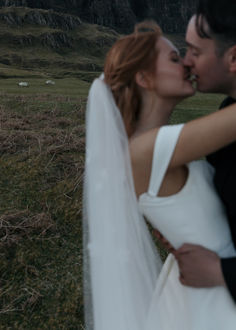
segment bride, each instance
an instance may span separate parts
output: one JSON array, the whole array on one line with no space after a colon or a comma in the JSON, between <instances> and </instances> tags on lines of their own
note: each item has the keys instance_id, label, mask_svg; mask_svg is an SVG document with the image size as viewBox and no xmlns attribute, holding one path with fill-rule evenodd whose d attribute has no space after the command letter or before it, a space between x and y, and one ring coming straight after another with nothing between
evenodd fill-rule
<instances>
[{"instance_id":1,"label":"bride","mask_svg":"<svg viewBox=\"0 0 236 330\"><path fill-rule=\"evenodd\" d=\"M179 269L174 256L170 253L163 265L152 241L145 220L161 232L176 249L186 242L202 245L214 251L221 257L229 257L236 256L223 206L214 188L213 181L214 170L206 161L198 159L236 140L236 104L219 112L179 125L168 125L169 119L175 106L185 98L194 94L193 81L185 69L177 50L170 41L163 37L160 29L154 22L145 22L137 25L133 33L118 40L107 54L103 75L94 81L89 94L87 110L87 135L84 195L84 249L85 253L84 280L86 323L87 329L102 330L210 330L235 329L236 319L236 307L225 286L203 289L197 289L183 286L179 280Z\"/></svg>"}]
</instances>

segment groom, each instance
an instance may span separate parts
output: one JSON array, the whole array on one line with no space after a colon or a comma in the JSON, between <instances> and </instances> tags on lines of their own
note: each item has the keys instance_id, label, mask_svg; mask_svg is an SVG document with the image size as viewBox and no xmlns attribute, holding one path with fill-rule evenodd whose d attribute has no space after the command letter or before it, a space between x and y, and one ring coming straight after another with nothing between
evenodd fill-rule
<instances>
[{"instance_id":1,"label":"groom","mask_svg":"<svg viewBox=\"0 0 236 330\"><path fill-rule=\"evenodd\" d=\"M184 61L185 65L189 68L192 74L196 75L197 84L199 92L216 93L222 93L228 95L220 107L222 108L236 101L236 0L199 0L196 15L192 17L187 28L186 39L188 47ZM236 303L236 258L221 259L213 252L208 250L201 246L189 244L185 244L174 252L179 264L180 272L180 280L183 285L195 287L209 287L221 285L226 285ZM216 188L221 198L225 205L233 241L236 248L236 142L229 146L209 156L208 160L215 168L216 172L214 180Z\"/></svg>"}]
</instances>

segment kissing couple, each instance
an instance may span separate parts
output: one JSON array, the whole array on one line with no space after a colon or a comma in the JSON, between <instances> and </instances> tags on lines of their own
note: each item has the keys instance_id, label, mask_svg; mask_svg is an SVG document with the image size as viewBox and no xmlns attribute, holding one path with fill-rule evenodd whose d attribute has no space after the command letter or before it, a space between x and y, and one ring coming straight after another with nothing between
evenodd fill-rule
<instances>
[{"instance_id":1,"label":"kissing couple","mask_svg":"<svg viewBox=\"0 0 236 330\"><path fill-rule=\"evenodd\" d=\"M86 122L86 155L84 193L84 242L85 257L84 280L86 324L88 330L233 330L236 326L236 207L234 201L236 190L236 174L234 169L236 161L236 45L236 3L229 0L199 0L196 13L189 22L186 35L187 51L183 60L176 48L163 34L159 26L153 22L144 22L136 25L134 32L118 40L107 54L103 75L93 83L89 93ZM222 93L228 96L222 104L222 110L183 124L169 125L169 119L176 105L186 98L195 94L194 81L200 92ZM163 265L147 227L147 223L160 232L173 248Z\"/></svg>"}]
</instances>

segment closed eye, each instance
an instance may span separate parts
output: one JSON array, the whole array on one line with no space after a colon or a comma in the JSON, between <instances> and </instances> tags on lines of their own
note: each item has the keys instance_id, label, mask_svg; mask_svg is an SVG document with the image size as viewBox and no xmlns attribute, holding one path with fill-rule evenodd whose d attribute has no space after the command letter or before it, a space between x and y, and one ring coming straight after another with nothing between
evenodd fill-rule
<instances>
[{"instance_id":1,"label":"closed eye","mask_svg":"<svg viewBox=\"0 0 236 330\"><path fill-rule=\"evenodd\" d=\"M175 52L177 51L172 51L170 55L171 55L170 58L172 62L179 63L181 58L180 57L179 53Z\"/></svg>"},{"instance_id":2,"label":"closed eye","mask_svg":"<svg viewBox=\"0 0 236 330\"><path fill-rule=\"evenodd\" d=\"M194 47L190 45L188 45L187 50L187 52L190 52L192 56L198 57L200 52Z\"/></svg>"},{"instance_id":3,"label":"closed eye","mask_svg":"<svg viewBox=\"0 0 236 330\"><path fill-rule=\"evenodd\" d=\"M198 52L194 50L192 50L191 53L194 57L198 57L199 56L199 52Z\"/></svg>"},{"instance_id":4,"label":"closed eye","mask_svg":"<svg viewBox=\"0 0 236 330\"><path fill-rule=\"evenodd\" d=\"M176 63L180 62L180 58L178 57L174 57L176 58L172 58L171 60Z\"/></svg>"}]
</instances>

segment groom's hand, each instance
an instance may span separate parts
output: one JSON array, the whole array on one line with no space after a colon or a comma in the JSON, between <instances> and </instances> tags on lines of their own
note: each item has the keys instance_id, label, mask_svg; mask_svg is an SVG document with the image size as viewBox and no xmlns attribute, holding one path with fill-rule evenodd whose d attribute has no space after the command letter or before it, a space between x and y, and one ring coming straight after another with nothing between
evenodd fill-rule
<instances>
[{"instance_id":1,"label":"groom's hand","mask_svg":"<svg viewBox=\"0 0 236 330\"><path fill-rule=\"evenodd\" d=\"M180 282L184 285L198 288L203 287L226 286L224 279L221 267L221 263L220 259L216 253L198 245L189 244L185 244L173 253L176 258L179 266L180 274Z\"/></svg>"}]
</instances>

